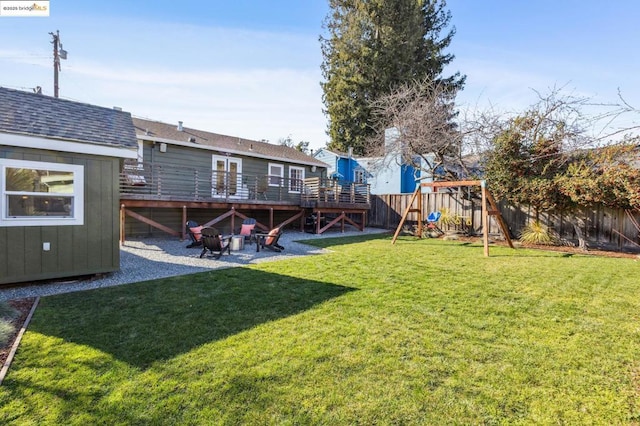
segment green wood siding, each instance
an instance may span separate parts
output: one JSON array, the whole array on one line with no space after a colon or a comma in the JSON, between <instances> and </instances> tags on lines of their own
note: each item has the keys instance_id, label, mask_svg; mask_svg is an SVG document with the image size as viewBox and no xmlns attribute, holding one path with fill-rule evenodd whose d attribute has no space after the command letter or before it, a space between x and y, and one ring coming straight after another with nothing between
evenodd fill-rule
<instances>
[{"instance_id":1,"label":"green wood siding","mask_svg":"<svg viewBox=\"0 0 640 426\"><path fill-rule=\"evenodd\" d=\"M84 225L70 226L0 227L0 284L5 284L94 274L114 271L120 268L119 233L119 206L118 178L121 167L119 159L115 158L18 148L2 146L0 150L0 158L83 165L85 173L84 202ZM50 242L51 251L43 251L43 242Z\"/></svg>"},{"instance_id":2,"label":"green wood siding","mask_svg":"<svg viewBox=\"0 0 640 426\"><path fill-rule=\"evenodd\" d=\"M208 192L211 188L210 183L213 161L213 155L224 155L224 153L206 149L188 147L166 144L166 152L160 152L160 143L147 141L143 141L143 161L157 166L177 167L186 170L195 170L209 184ZM233 154L230 158L242 159L242 167L243 183L250 185L255 177L268 175L268 163L275 163L284 165L284 179L288 178L291 165L292 166L305 168L305 177L321 177L323 168L318 167L314 173L311 166L291 162L284 159L265 159ZM276 199L279 191L283 191L285 197L295 199L295 194L288 194L287 188L281 189L274 187L268 187L268 195L270 199ZM183 183L185 193L193 193L192 179ZM173 182L173 186L181 184Z\"/></svg>"}]
</instances>

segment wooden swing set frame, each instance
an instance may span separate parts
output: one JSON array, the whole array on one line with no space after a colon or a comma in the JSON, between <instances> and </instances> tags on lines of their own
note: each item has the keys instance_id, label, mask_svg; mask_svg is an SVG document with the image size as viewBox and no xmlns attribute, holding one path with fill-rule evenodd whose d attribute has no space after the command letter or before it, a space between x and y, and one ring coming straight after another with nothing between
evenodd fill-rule
<instances>
[{"instance_id":1,"label":"wooden swing set frame","mask_svg":"<svg viewBox=\"0 0 640 426\"><path fill-rule=\"evenodd\" d=\"M489 257L489 240L488 233L489 217L494 216L509 246L514 249L508 229L495 200L491 193L487 189L485 180L466 180L462 181L421 183L416 189L411 198L392 239L392 244L395 244L409 213L419 213L418 227L417 232L419 238L422 238L423 230L423 222L425 215L421 193L423 187L440 188L447 188L477 186L481 187L482 222L484 253L485 257ZM417 197L418 203L417 209L412 206Z\"/></svg>"}]
</instances>

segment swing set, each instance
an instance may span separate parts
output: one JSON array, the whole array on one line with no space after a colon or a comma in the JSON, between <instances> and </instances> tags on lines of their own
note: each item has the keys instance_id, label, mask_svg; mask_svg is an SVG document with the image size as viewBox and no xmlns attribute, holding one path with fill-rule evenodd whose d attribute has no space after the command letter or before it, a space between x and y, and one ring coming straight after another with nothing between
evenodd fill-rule
<instances>
[{"instance_id":1,"label":"swing set","mask_svg":"<svg viewBox=\"0 0 640 426\"><path fill-rule=\"evenodd\" d=\"M487 188L485 180L466 180L462 181L421 183L414 192L410 200L392 239L394 245L401 231L409 213L418 213L419 215L417 234L419 238L422 238L423 230L423 219L425 215L421 193L421 189L425 187L438 188L448 188L463 187L480 186L481 190L482 222L484 253L485 257L489 257L489 245L488 228L490 216L494 216L509 246L515 248L510 238L508 229L494 198ZM417 209L412 206L417 198Z\"/></svg>"}]
</instances>

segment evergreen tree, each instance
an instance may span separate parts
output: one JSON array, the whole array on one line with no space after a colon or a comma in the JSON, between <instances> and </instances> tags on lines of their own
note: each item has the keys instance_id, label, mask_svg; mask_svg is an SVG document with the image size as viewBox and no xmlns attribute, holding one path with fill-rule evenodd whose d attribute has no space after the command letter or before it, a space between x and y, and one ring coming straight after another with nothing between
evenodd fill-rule
<instances>
[{"instance_id":1,"label":"evergreen tree","mask_svg":"<svg viewBox=\"0 0 640 426\"><path fill-rule=\"evenodd\" d=\"M356 154L364 154L368 139L373 136L375 124L371 109L372 102L389 93L400 85L411 81L428 79L446 86L453 91L463 86L465 77L457 73L448 77L442 77L444 67L453 61L454 55L443 52L449 45L455 32L454 27L441 36L447 30L451 17L444 0L329 0L331 11L325 22L328 38L321 37L323 60L322 68L325 111L329 118L328 133L330 137L329 149L345 151L351 146Z\"/></svg>"}]
</instances>

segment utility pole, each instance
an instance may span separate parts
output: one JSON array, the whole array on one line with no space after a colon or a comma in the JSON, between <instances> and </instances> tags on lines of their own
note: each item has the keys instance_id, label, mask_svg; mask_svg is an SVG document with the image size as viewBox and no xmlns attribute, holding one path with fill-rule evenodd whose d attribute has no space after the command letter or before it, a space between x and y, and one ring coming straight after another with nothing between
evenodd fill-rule
<instances>
[{"instance_id":1,"label":"utility pole","mask_svg":"<svg viewBox=\"0 0 640 426\"><path fill-rule=\"evenodd\" d=\"M60 59L67 59L67 51L63 49L62 43L60 41L59 30L57 30L55 34L52 32L48 33L53 37L52 45L53 43L54 63L54 97L59 98L59 89L58 76L60 69L61 71Z\"/></svg>"}]
</instances>

